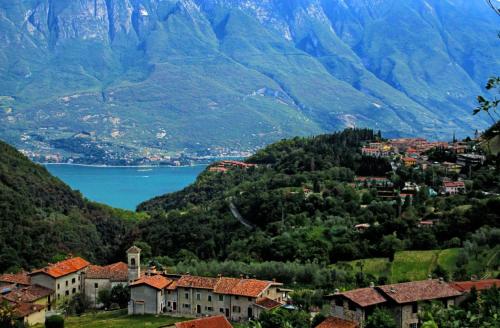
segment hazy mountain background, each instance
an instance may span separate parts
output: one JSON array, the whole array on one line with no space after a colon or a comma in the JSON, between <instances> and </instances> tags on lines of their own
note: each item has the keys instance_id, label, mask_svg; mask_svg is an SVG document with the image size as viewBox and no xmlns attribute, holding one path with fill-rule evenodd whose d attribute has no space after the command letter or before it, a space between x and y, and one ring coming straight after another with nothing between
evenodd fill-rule
<instances>
[{"instance_id":1,"label":"hazy mountain background","mask_svg":"<svg viewBox=\"0 0 500 328\"><path fill-rule=\"evenodd\" d=\"M353 126L366 126L384 131L386 136L411 135L450 139L451 134L469 135L486 125L471 116L475 97L488 77L500 71L500 44L497 37L498 19L482 0L64 0L0 0L0 137L17 146L38 149L64 148L68 139L89 138L107 148L133 150L145 147L173 150L198 150L217 147L251 149L287 136L306 135Z\"/></svg>"}]
</instances>

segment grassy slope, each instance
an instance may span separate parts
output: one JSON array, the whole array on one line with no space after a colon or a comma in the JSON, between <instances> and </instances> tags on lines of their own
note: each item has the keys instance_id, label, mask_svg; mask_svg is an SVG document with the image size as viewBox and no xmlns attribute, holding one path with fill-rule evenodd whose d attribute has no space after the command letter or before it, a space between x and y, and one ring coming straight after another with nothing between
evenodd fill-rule
<instances>
[{"instance_id":1,"label":"grassy slope","mask_svg":"<svg viewBox=\"0 0 500 328\"><path fill-rule=\"evenodd\" d=\"M427 278L430 273L439 265L449 272L453 272L456 268L456 263L460 249L456 248L452 249L423 251L405 251L397 252L393 263L390 263L388 259L384 258L376 258L359 260L346 262L356 270L360 270L356 263L363 262L363 270L366 274L370 274L378 278L382 276L388 277L390 283L394 283L411 280L422 280ZM473 260L468 266L469 270L476 271L477 267L481 265L479 260L476 264ZM498 255L498 250L493 250L484 255L489 259L491 259ZM494 268L488 267L486 273L493 277L497 273Z\"/></svg>"}]
</instances>

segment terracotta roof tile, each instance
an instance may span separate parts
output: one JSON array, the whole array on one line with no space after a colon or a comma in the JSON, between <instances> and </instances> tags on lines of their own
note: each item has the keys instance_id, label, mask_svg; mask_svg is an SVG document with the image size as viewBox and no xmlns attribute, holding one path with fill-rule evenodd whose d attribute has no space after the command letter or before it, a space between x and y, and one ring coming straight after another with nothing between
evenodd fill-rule
<instances>
[{"instance_id":1,"label":"terracotta roof tile","mask_svg":"<svg viewBox=\"0 0 500 328\"><path fill-rule=\"evenodd\" d=\"M163 289L170 285L173 281L161 275L157 275L151 276L144 275L139 279L129 285L132 286L136 286L144 284L152 287L158 289Z\"/></svg>"},{"instance_id":2,"label":"terracotta roof tile","mask_svg":"<svg viewBox=\"0 0 500 328\"><path fill-rule=\"evenodd\" d=\"M18 318L22 318L29 315L40 311L44 309L45 307L44 305L28 303L20 303L15 305L14 306L14 315Z\"/></svg>"},{"instance_id":3,"label":"terracotta roof tile","mask_svg":"<svg viewBox=\"0 0 500 328\"><path fill-rule=\"evenodd\" d=\"M217 282L218 278L202 277L198 276L184 275L175 283L177 283L177 287L192 288L205 289L214 289L215 286Z\"/></svg>"},{"instance_id":4,"label":"terracotta roof tile","mask_svg":"<svg viewBox=\"0 0 500 328\"><path fill-rule=\"evenodd\" d=\"M416 302L420 301L455 297L461 295L461 293L452 287L448 283L437 280L427 280L423 281L419 281L389 285L380 286L376 288L383 292L385 296L393 300L398 303L403 303Z\"/></svg>"},{"instance_id":5,"label":"terracotta roof tile","mask_svg":"<svg viewBox=\"0 0 500 328\"><path fill-rule=\"evenodd\" d=\"M12 290L12 291L5 295L4 296L5 299L14 302L29 303L34 302L40 299L48 296L54 293L54 290L38 285L29 286Z\"/></svg>"},{"instance_id":6,"label":"terracotta roof tile","mask_svg":"<svg viewBox=\"0 0 500 328\"><path fill-rule=\"evenodd\" d=\"M356 328L359 326L354 322L334 317L330 317L326 319L315 328Z\"/></svg>"},{"instance_id":7,"label":"terracotta roof tile","mask_svg":"<svg viewBox=\"0 0 500 328\"><path fill-rule=\"evenodd\" d=\"M175 325L176 328L233 328L225 316L221 315L220 316L216 316L204 318L196 319L194 320L177 323Z\"/></svg>"},{"instance_id":8,"label":"terracotta roof tile","mask_svg":"<svg viewBox=\"0 0 500 328\"><path fill-rule=\"evenodd\" d=\"M257 300L255 304L268 310L271 310L278 307L282 306L283 305L279 302L265 297L258 299Z\"/></svg>"},{"instance_id":9,"label":"terracotta roof tile","mask_svg":"<svg viewBox=\"0 0 500 328\"><path fill-rule=\"evenodd\" d=\"M332 296L340 295L363 307L371 306L374 305L386 302L386 300L376 289L372 288L361 288L337 294Z\"/></svg>"},{"instance_id":10,"label":"terracotta roof tile","mask_svg":"<svg viewBox=\"0 0 500 328\"><path fill-rule=\"evenodd\" d=\"M500 279L486 279L488 280L470 281L454 282L450 283L451 286L457 290L461 292L470 292L470 290L474 287L475 289L479 291L492 288L494 286L499 287L500 289Z\"/></svg>"},{"instance_id":11,"label":"terracotta roof tile","mask_svg":"<svg viewBox=\"0 0 500 328\"><path fill-rule=\"evenodd\" d=\"M128 268L127 264L122 262L118 262L110 265L105 266L101 266L91 265L86 272L86 278L91 279L109 279L112 281L128 281Z\"/></svg>"},{"instance_id":12,"label":"terracotta roof tile","mask_svg":"<svg viewBox=\"0 0 500 328\"><path fill-rule=\"evenodd\" d=\"M75 257L69 259L52 264L44 268L34 271L30 274L44 273L54 278L58 278L69 274L74 273L85 268L91 264L83 259L79 257Z\"/></svg>"},{"instance_id":13,"label":"terracotta roof tile","mask_svg":"<svg viewBox=\"0 0 500 328\"><path fill-rule=\"evenodd\" d=\"M223 294L236 295L248 297L256 297L260 296L262 292L270 286L273 282L251 279L245 279L229 278L223 277L218 280L217 284L214 289L215 293Z\"/></svg>"},{"instance_id":14,"label":"terracotta roof tile","mask_svg":"<svg viewBox=\"0 0 500 328\"><path fill-rule=\"evenodd\" d=\"M0 275L0 282L7 283L11 283L23 285L30 285L31 283L31 278L28 274L27 272L20 272L22 273L12 274L4 274Z\"/></svg>"}]
</instances>

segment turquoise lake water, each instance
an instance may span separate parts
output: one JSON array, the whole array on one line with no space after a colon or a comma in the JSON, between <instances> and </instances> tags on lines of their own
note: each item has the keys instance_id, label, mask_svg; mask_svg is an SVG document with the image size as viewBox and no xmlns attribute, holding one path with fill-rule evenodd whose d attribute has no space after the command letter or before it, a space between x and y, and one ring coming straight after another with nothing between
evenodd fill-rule
<instances>
[{"instance_id":1,"label":"turquoise lake water","mask_svg":"<svg viewBox=\"0 0 500 328\"><path fill-rule=\"evenodd\" d=\"M46 165L47 169L54 175L58 177L74 189L79 191L88 199L106 204L115 207L125 209L134 210L138 204L144 201L163 194L180 190L195 181L196 177L204 170L206 166L175 167L153 167L149 168L127 167L96 167L72 165Z\"/></svg>"}]
</instances>

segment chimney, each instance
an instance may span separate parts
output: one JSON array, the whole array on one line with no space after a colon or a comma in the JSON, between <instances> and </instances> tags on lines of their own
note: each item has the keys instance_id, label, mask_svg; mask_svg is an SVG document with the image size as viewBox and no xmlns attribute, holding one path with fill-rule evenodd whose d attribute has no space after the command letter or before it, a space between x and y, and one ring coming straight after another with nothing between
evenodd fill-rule
<instances>
[{"instance_id":1,"label":"chimney","mask_svg":"<svg viewBox=\"0 0 500 328\"><path fill-rule=\"evenodd\" d=\"M371 287L369 288L374 288L375 287L375 283L374 282L370 282L369 286Z\"/></svg>"},{"instance_id":2,"label":"chimney","mask_svg":"<svg viewBox=\"0 0 500 328\"><path fill-rule=\"evenodd\" d=\"M334 294L339 294L340 292L340 290L339 289L335 289L334 292Z\"/></svg>"},{"instance_id":3,"label":"chimney","mask_svg":"<svg viewBox=\"0 0 500 328\"><path fill-rule=\"evenodd\" d=\"M396 289L393 287L391 287L390 292L392 293L396 293Z\"/></svg>"},{"instance_id":4,"label":"chimney","mask_svg":"<svg viewBox=\"0 0 500 328\"><path fill-rule=\"evenodd\" d=\"M444 283L444 278L443 277L439 277L439 283L442 283L440 284Z\"/></svg>"}]
</instances>

